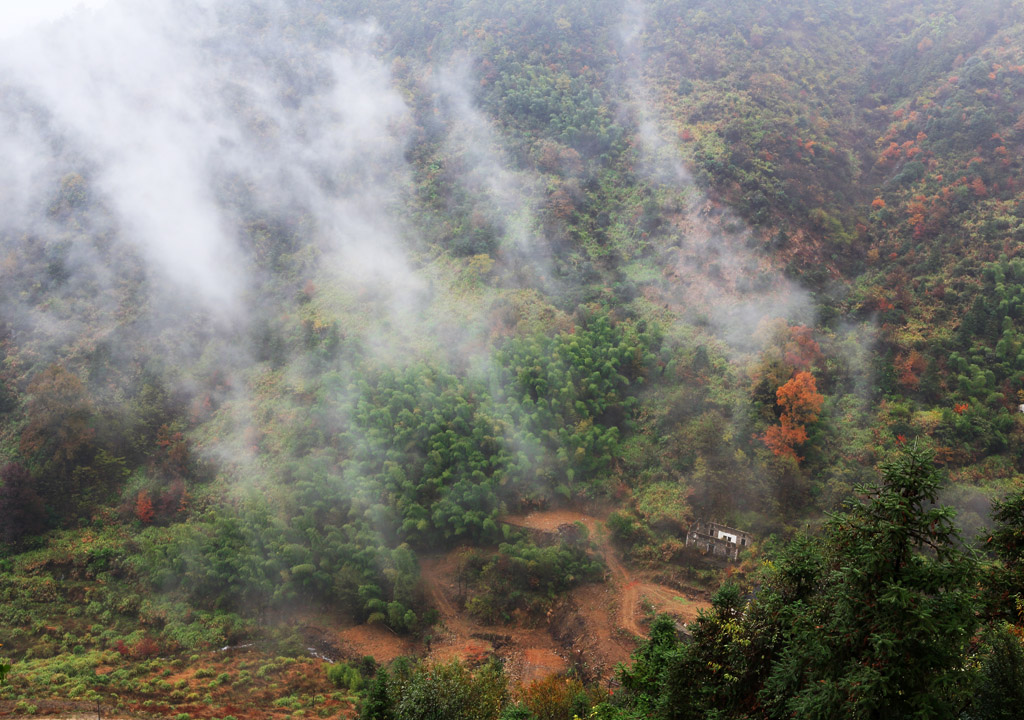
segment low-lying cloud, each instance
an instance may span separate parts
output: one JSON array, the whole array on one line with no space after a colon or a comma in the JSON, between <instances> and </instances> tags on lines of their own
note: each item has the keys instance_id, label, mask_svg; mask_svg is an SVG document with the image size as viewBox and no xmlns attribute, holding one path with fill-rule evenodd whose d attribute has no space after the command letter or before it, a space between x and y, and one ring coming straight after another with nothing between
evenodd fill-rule
<instances>
[{"instance_id":1,"label":"low-lying cloud","mask_svg":"<svg viewBox=\"0 0 1024 720\"><path fill-rule=\"evenodd\" d=\"M362 279L411 279L388 208L406 175L403 159L406 105L392 86L387 68L371 51L376 32L373 26L324 20L316 36L301 2L288 7L271 2L234 8L232 3L161 0L149 3L112 2L104 8L33 29L12 40L0 54L9 97L24 96L37 113L32 119L4 104L5 127L0 142L11 159L2 179L13 195L5 225L28 232L46 223L37 212L61 173L73 168L88 176L90 190L110 208L120 237L138 249L154 275L166 278L180 294L215 312L238 313L256 279L238 238L244 216L301 216L326 259L344 276ZM245 199L220 197L227 182L244 189Z\"/></svg>"},{"instance_id":2,"label":"low-lying cloud","mask_svg":"<svg viewBox=\"0 0 1024 720\"><path fill-rule=\"evenodd\" d=\"M646 47L647 12L642 0L629 0L623 7L619 24L620 56L619 82L622 88L620 112L629 117L636 128L640 146L641 169L653 182L684 192L685 199L676 219L678 245L669 255L672 259L670 295L690 319L706 320L736 352L746 353L758 350L757 330L765 321L780 318L799 323L811 323L813 312L808 293L783 275L767 256L752 247L750 227L732 211L711 200L695 182L678 147L678 134L654 97L652 85L647 82L645 69L649 59Z\"/></svg>"}]
</instances>

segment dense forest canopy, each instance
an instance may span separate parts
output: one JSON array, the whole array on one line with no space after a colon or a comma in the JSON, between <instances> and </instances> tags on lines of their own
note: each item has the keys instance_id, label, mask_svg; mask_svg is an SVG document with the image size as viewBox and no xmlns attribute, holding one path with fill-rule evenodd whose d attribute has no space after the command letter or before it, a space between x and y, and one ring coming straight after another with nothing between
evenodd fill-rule
<instances>
[{"instance_id":1,"label":"dense forest canopy","mask_svg":"<svg viewBox=\"0 0 1024 720\"><path fill-rule=\"evenodd\" d=\"M277 709L368 717L815 717L1011 717L1024 694L1021 551L1024 444L1024 6L1012 0L835 1L497 0L113 0L12 34L0 49L0 649L0 700L26 714L39 697L110 703L154 715L231 716L229 690L274 685L255 701ZM576 656L572 678L511 685L500 666L435 663L429 647L455 624L437 580L455 557L460 617L560 633L563 608L634 571L713 601L681 641L671 620L654 619L628 666L598 672ZM385 629L421 660L380 663L352 657L331 667L328 691L300 683L301 624ZM250 642L274 648L260 672L211 680L202 697L193 676L166 681L155 666ZM710 519L751 532L758 541L731 566L685 547L688 527ZM549 510L585 511L602 522L541 534L513 519Z\"/></svg>"}]
</instances>

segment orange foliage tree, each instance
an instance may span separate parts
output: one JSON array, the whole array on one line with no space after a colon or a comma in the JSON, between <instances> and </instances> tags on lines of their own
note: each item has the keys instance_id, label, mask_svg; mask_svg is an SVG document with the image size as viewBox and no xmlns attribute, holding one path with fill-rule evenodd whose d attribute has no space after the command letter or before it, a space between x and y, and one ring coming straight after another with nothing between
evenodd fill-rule
<instances>
[{"instance_id":1,"label":"orange foliage tree","mask_svg":"<svg viewBox=\"0 0 1024 720\"><path fill-rule=\"evenodd\" d=\"M766 446L776 455L787 455L799 460L796 449L807 441L806 426L817 420L824 398L817 390L814 376L810 372L802 371L796 373L793 378L778 388L776 392L777 404L781 409L780 424L768 428L763 438Z\"/></svg>"},{"instance_id":2,"label":"orange foliage tree","mask_svg":"<svg viewBox=\"0 0 1024 720\"><path fill-rule=\"evenodd\" d=\"M893 363L897 373L897 379L900 385L907 390L915 390L919 385L921 376L928 366L927 358L916 350L912 350L908 353L901 353Z\"/></svg>"},{"instance_id":3,"label":"orange foliage tree","mask_svg":"<svg viewBox=\"0 0 1024 720\"><path fill-rule=\"evenodd\" d=\"M155 514L152 501L148 493L144 489L138 493L135 505L135 514L138 520L145 524L148 524L153 521Z\"/></svg>"}]
</instances>

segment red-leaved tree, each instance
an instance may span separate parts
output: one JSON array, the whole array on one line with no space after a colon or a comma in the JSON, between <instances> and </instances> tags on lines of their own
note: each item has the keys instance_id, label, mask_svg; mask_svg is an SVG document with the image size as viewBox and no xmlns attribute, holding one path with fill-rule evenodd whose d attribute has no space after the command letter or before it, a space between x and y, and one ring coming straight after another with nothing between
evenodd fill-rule
<instances>
[{"instance_id":1,"label":"red-leaved tree","mask_svg":"<svg viewBox=\"0 0 1024 720\"><path fill-rule=\"evenodd\" d=\"M153 521L155 514L152 501L148 493L144 489L138 493L135 506L135 514L138 520L147 525Z\"/></svg>"},{"instance_id":2,"label":"red-leaved tree","mask_svg":"<svg viewBox=\"0 0 1024 720\"><path fill-rule=\"evenodd\" d=\"M781 409L780 424L768 428L763 438L766 446L776 455L789 455L799 460L803 459L797 453L797 449L807 441L806 425L816 421L825 398L817 391L815 378L810 372L802 371L795 374L793 378L778 388L776 392L777 404Z\"/></svg>"}]
</instances>

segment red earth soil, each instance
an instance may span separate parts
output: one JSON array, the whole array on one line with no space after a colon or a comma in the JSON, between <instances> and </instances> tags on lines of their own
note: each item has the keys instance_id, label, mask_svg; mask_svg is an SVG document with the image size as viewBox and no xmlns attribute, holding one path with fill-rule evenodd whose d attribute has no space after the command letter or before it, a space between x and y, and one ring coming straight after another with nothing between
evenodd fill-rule
<instances>
[{"instance_id":1,"label":"red earth soil","mask_svg":"<svg viewBox=\"0 0 1024 720\"><path fill-rule=\"evenodd\" d=\"M544 533L556 533L563 525L584 524L608 566L606 582L588 584L575 589L563 603L549 614L545 628L484 624L467 615L459 606L457 581L458 569L465 549L456 549L446 554L422 557L420 561L423 588L439 614L438 629L426 647L418 646L378 626L356 626L340 632L339 641L352 655L372 655L381 663L402 655L421 654L440 662L458 659L474 665L493 655L504 659L506 670L514 682L527 683L567 669L571 663L588 670L592 677L607 680L612 677L616 663L628 660L639 639L647 635L643 623L646 614L644 603L657 612L667 612L685 623L695 618L699 609L708 607L706 601L684 597L679 590L653 582L642 573L627 569L612 546L601 518L571 510L553 510L503 518L504 523Z\"/></svg>"}]
</instances>

